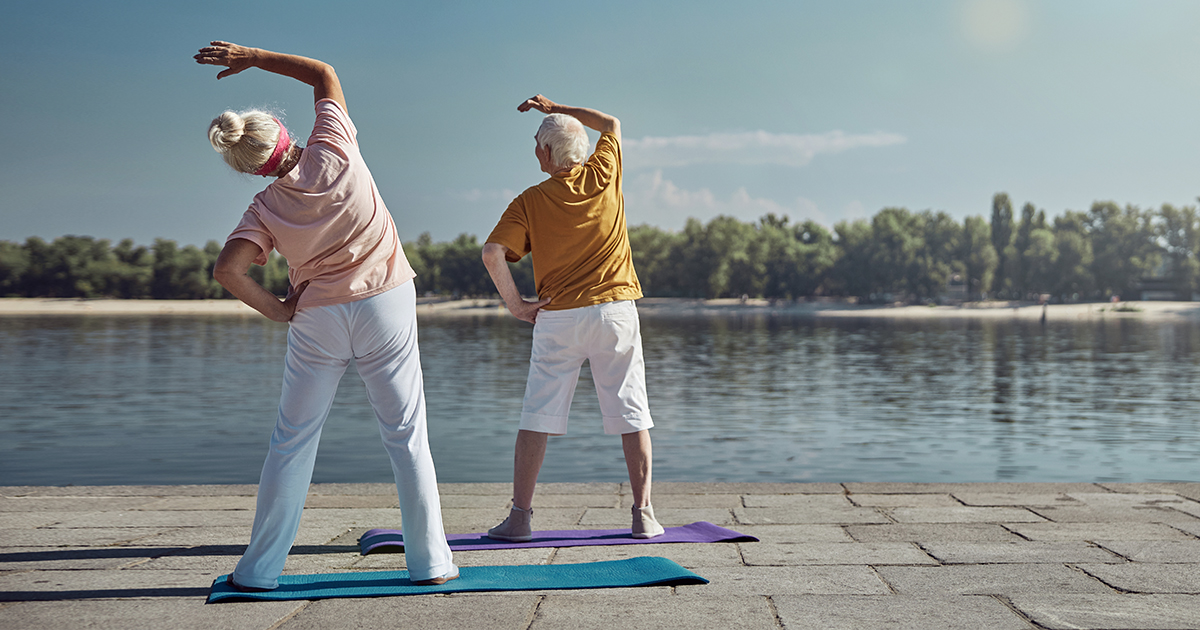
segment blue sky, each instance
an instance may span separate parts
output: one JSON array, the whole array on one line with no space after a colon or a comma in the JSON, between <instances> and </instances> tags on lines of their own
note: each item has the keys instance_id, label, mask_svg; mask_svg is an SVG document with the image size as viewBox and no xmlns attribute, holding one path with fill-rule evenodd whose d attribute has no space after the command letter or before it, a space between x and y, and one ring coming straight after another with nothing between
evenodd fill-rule
<instances>
[{"instance_id":1,"label":"blue sky","mask_svg":"<svg viewBox=\"0 0 1200 630\"><path fill-rule=\"evenodd\" d=\"M868 218L887 205L946 211L957 218L988 214L992 195L1000 190L1055 215L1105 199L1142 206L1194 204L1200 189L1200 48L1194 44L1200 4L1192 1L1002 0L772 2L420 3L396 2L81 2L8 0L0 30L0 145L0 241L76 234L149 243L158 236L196 244L225 238L265 179L233 175L206 143L206 124L224 108L272 107L304 138L313 120L310 90L297 82L253 70L216 82L216 68L193 63L194 51L214 38L316 57L337 67L368 163L405 241L427 231L438 241L466 232L484 238L515 193L541 180L531 141L540 116L515 112L517 103L538 91L559 102L598 108L621 118L625 140L625 190L628 221L678 231L690 216L706 221L722 213L750 222L769 211L831 225L843 219Z\"/></svg>"}]
</instances>

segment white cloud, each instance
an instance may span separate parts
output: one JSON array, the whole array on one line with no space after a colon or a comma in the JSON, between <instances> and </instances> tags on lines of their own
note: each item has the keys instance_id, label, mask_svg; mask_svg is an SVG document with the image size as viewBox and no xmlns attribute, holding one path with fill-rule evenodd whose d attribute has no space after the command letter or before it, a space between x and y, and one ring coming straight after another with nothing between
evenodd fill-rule
<instances>
[{"instance_id":1,"label":"white cloud","mask_svg":"<svg viewBox=\"0 0 1200 630\"><path fill-rule=\"evenodd\" d=\"M702 136L648 137L624 140L624 163L628 169L673 167L704 163L755 165L772 164L799 167L809 164L816 155L836 153L863 147L881 147L905 143L907 139L902 135L886 132L863 134L847 134L841 131L832 131L820 134L780 134L757 131L738 133L714 133Z\"/></svg>"},{"instance_id":2,"label":"white cloud","mask_svg":"<svg viewBox=\"0 0 1200 630\"><path fill-rule=\"evenodd\" d=\"M823 224L828 224L828 219L811 200L799 196L793 203L782 203L770 198L753 196L745 187L739 187L727 197L718 196L709 189L687 190L664 178L661 169L627 180L624 187L626 218L630 225L646 223L668 230L679 230L690 217L706 222L719 215L731 216L746 222L756 221L766 214L787 215L795 222L811 219Z\"/></svg>"}]
</instances>

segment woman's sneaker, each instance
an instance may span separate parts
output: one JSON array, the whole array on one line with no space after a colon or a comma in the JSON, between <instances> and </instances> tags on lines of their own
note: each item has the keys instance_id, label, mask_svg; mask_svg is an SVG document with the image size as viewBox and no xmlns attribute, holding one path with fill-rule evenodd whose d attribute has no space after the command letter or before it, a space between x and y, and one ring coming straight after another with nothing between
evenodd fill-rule
<instances>
[{"instance_id":1,"label":"woman's sneaker","mask_svg":"<svg viewBox=\"0 0 1200 630\"><path fill-rule=\"evenodd\" d=\"M652 506L647 506L643 508L632 507L632 538L645 539L656 537L662 535L665 531L655 518Z\"/></svg>"},{"instance_id":2,"label":"woman's sneaker","mask_svg":"<svg viewBox=\"0 0 1200 630\"><path fill-rule=\"evenodd\" d=\"M451 570L444 574L430 579L413 581L415 585L421 586L440 585L459 577L459 568L453 564Z\"/></svg>"},{"instance_id":3,"label":"woman's sneaker","mask_svg":"<svg viewBox=\"0 0 1200 630\"><path fill-rule=\"evenodd\" d=\"M533 511L532 507L527 510L523 510L513 506L508 517L500 524L488 530L487 536L493 539L512 542L528 542L532 540L531 519Z\"/></svg>"}]
</instances>

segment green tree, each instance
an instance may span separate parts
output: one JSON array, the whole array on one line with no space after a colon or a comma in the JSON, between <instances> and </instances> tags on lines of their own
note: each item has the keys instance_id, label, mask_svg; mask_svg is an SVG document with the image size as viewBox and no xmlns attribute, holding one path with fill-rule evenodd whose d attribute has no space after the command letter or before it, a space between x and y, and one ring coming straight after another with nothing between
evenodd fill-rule
<instances>
[{"instance_id":1,"label":"green tree","mask_svg":"<svg viewBox=\"0 0 1200 630\"><path fill-rule=\"evenodd\" d=\"M1086 217L1086 223L1092 243L1093 257L1092 271L1097 287L1102 295L1131 295L1139 279L1158 265L1161 253L1156 241L1152 213L1142 213L1137 207L1127 206L1123 209L1113 202L1095 202Z\"/></svg>"},{"instance_id":2,"label":"green tree","mask_svg":"<svg viewBox=\"0 0 1200 630\"><path fill-rule=\"evenodd\" d=\"M980 216L969 216L964 221L963 236L957 258L963 263L969 289L973 298L991 291L994 277L999 259L991 239L991 231L987 222Z\"/></svg>"},{"instance_id":3,"label":"green tree","mask_svg":"<svg viewBox=\"0 0 1200 630\"><path fill-rule=\"evenodd\" d=\"M1009 249L1013 241L1013 217L1011 201L1006 193L996 193L993 198L991 220L991 239L993 247L998 256L996 273L993 282L993 289L998 292L1008 291L1011 287L1011 279L1008 274L1012 271L1010 260L1013 250Z\"/></svg>"},{"instance_id":4,"label":"green tree","mask_svg":"<svg viewBox=\"0 0 1200 630\"><path fill-rule=\"evenodd\" d=\"M1200 218L1196 207L1188 206L1177 208L1165 203L1159 211L1156 232L1167 258L1167 268L1175 290L1181 299L1190 299L1193 294L1200 293Z\"/></svg>"},{"instance_id":5,"label":"green tree","mask_svg":"<svg viewBox=\"0 0 1200 630\"><path fill-rule=\"evenodd\" d=\"M1095 282L1091 272L1093 261L1092 243L1087 230L1087 214L1080 212L1068 211L1055 219L1053 229L1057 258L1053 275L1055 281L1050 290L1065 299L1085 298L1092 295L1095 290Z\"/></svg>"}]
</instances>

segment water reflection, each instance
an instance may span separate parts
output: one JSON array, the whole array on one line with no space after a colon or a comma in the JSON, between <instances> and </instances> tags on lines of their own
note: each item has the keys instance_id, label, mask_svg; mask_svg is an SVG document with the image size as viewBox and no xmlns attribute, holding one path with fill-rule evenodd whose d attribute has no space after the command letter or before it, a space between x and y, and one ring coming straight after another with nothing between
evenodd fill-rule
<instances>
[{"instance_id":1,"label":"water reflection","mask_svg":"<svg viewBox=\"0 0 1200 630\"><path fill-rule=\"evenodd\" d=\"M660 480L1136 481L1196 480L1199 460L1200 336L1196 323L1152 323L1129 319L1048 324L979 320L830 322L771 315L643 317L643 332L655 436L655 475ZM90 317L0 318L0 484L254 482L261 464L278 400L286 327L252 317ZM422 318L420 331L432 446L442 481L508 481L527 368L531 328L508 317ZM390 481L390 471L362 385L352 370L342 383L322 439L315 481ZM551 441L541 479L548 481L622 480L626 474L618 438L602 435L598 403L585 366L572 410L570 434Z\"/></svg>"}]
</instances>

